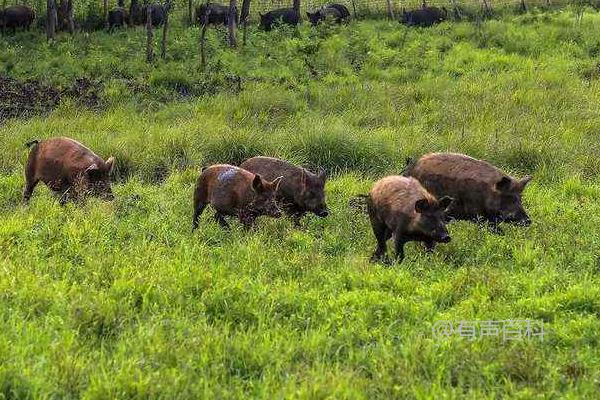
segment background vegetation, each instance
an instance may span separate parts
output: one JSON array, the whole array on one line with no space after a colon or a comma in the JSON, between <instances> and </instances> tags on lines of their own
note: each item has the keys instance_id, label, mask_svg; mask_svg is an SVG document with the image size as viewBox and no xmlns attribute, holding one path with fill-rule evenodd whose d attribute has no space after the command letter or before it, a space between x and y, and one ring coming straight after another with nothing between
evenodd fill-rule
<instances>
[{"instance_id":1,"label":"background vegetation","mask_svg":"<svg viewBox=\"0 0 600 400\"><path fill-rule=\"evenodd\" d=\"M175 25L170 39L168 58L151 65L144 63L144 32L140 29L63 36L48 45L40 31L0 37L0 73L22 81L29 79L63 93L81 79L87 80L96 100L90 103L77 94L65 95L57 105L40 104L26 117L7 119L0 128L0 396L11 398L188 398L289 397L312 398L499 398L597 398L600 388L599 181L600 16L589 9L580 21L572 10L531 13L478 22L452 22L425 29L409 29L392 22L358 21L339 27L284 29L267 34L252 29L248 45L236 51L224 47L224 30L209 31L209 66L199 70L198 29ZM500 237L470 223L451 224L452 242L429 256L416 243L408 247L405 263L389 267L367 263L375 244L366 216L348 207L350 197L367 191L376 178L402 170L406 156L418 156L429 151L458 151L490 160L514 175L534 174L535 180L525 192L525 204L534 222L528 229L508 227ZM222 231L207 212L197 233L191 234L191 196L199 166L217 162L237 163L258 153L283 157L310 167L323 166L333 175L327 186L331 215L329 219L306 218L304 229L294 229L289 220L262 219L257 232ZM79 139L105 158L112 154L118 159L114 203L90 202L63 207L40 185L28 207L20 203L27 140L61 135ZM545 341L433 339L430 327L436 321L525 319L545 321Z\"/></svg>"}]
</instances>

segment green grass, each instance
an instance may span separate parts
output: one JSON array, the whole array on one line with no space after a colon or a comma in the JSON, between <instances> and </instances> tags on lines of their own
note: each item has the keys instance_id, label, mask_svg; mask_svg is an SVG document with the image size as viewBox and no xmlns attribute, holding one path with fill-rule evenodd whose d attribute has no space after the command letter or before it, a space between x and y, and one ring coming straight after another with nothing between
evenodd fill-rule
<instances>
[{"instance_id":1,"label":"green grass","mask_svg":"<svg viewBox=\"0 0 600 400\"><path fill-rule=\"evenodd\" d=\"M600 234L599 88L600 15L587 11L579 24L571 11L510 16L480 23L445 23L429 29L409 29L386 21L359 21L343 27L278 31L269 35L252 30L248 46L235 51L224 48L221 32L210 31L208 71L199 71L196 28L174 27L168 59L148 66L144 61L142 30L60 37L55 44L46 44L40 32L0 38L0 72L22 79L32 78L66 88L77 78L90 77L101 83L102 109L89 111L70 99L46 115L8 121L0 130L0 398L505 398L597 398L600 391ZM417 244L408 244L404 263L390 267L367 262L375 244L366 216L348 207L350 197L367 191L376 178L401 171L406 157L448 149L487 159L516 175L534 174L523 199L534 224L529 228L506 227L503 236L466 222L450 224L453 241L428 254ZM326 188L331 215L325 220L309 216L299 230L288 220L261 219L257 231L247 232L235 223L231 232L221 231L208 209L197 232L191 233L191 197L199 166L217 162L237 162L257 154L280 156L312 167L323 166L333 175ZM105 158L112 154L118 159L114 203L93 200L63 207L40 185L28 206L20 204L27 140L59 135L76 137ZM493 339L433 339L431 329L435 321L526 319L545 321L546 339L509 342Z\"/></svg>"}]
</instances>

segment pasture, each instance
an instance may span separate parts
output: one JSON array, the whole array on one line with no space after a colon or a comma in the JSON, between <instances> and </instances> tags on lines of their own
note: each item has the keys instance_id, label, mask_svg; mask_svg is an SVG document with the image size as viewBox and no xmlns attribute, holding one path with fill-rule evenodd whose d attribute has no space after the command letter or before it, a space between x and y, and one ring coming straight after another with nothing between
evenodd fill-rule
<instances>
[{"instance_id":1,"label":"pasture","mask_svg":"<svg viewBox=\"0 0 600 400\"><path fill-rule=\"evenodd\" d=\"M267 33L251 28L248 45L233 50L226 47L224 29L208 31L208 67L200 71L197 28L173 23L167 59L145 63L143 29L61 35L49 44L40 30L0 37L0 231L0 398L471 398L597 398L600 393L600 111L600 14L588 8L580 20L572 9L504 16L480 22L446 22L430 28L407 28L395 22L363 20L340 26L286 28ZM405 262L389 266L368 263L376 244L366 214L347 205L353 196L367 192L376 178L401 172L407 159L432 151L457 151L488 160L515 176L534 175L524 194L524 204L534 224L526 228L505 225L502 236L466 221L448 225L453 240L428 254L416 242L407 245ZM192 191L201 166L224 162L237 164L254 155L272 155L328 171L327 198L331 214L326 220L308 216L299 230L287 219L261 219L256 230L248 232L233 222L231 232L222 231L207 209L196 232L191 233ZM42 184L37 188L29 205L21 204L26 141L64 135L77 139L103 157L116 156L115 201L60 205ZM544 323L545 337L506 341L498 337L434 338L431 327L438 321L493 321L525 318Z\"/></svg>"}]
</instances>

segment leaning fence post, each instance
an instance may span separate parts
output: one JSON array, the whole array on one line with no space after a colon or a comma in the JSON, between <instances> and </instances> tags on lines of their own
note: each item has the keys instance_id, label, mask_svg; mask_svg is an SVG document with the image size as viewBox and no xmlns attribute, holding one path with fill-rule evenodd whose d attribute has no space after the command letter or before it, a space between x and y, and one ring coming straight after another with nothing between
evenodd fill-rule
<instances>
[{"instance_id":1,"label":"leaning fence post","mask_svg":"<svg viewBox=\"0 0 600 400\"><path fill-rule=\"evenodd\" d=\"M206 21L204 21L201 28L200 43L201 63L201 69L204 70L206 66L205 49L205 37L206 33L207 25Z\"/></svg>"},{"instance_id":2,"label":"leaning fence post","mask_svg":"<svg viewBox=\"0 0 600 400\"><path fill-rule=\"evenodd\" d=\"M392 4L392 0L387 0L387 7L388 17L392 20L396 19L394 17L393 7Z\"/></svg>"},{"instance_id":3,"label":"leaning fence post","mask_svg":"<svg viewBox=\"0 0 600 400\"><path fill-rule=\"evenodd\" d=\"M172 4L171 0L167 0L165 4L165 17L163 27L161 47L161 58L164 59L166 58L167 38L168 34L169 22L169 15L171 10Z\"/></svg>"},{"instance_id":4,"label":"leaning fence post","mask_svg":"<svg viewBox=\"0 0 600 400\"><path fill-rule=\"evenodd\" d=\"M250 0L243 0L242 5L242 7L240 17L240 21L243 25L243 45L245 46L247 42L247 25L249 16L250 6Z\"/></svg>"},{"instance_id":5,"label":"leaning fence post","mask_svg":"<svg viewBox=\"0 0 600 400\"><path fill-rule=\"evenodd\" d=\"M484 11L484 15L487 16L491 15L491 9L487 1L488 0L481 0L483 1Z\"/></svg>"},{"instance_id":6,"label":"leaning fence post","mask_svg":"<svg viewBox=\"0 0 600 400\"><path fill-rule=\"evenodd\" d=\"M526 12L527 11L527 7L525 3L525 0L521 0L520 3L520 9L522 12Z\"/></svg>"}]
</instances>

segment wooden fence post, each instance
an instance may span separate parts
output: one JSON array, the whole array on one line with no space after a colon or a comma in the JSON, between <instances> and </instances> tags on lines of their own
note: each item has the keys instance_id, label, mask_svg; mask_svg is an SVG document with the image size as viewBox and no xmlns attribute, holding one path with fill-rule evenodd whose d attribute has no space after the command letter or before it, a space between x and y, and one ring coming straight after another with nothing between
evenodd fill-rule
<instances>
[{"instance_id":1,"label":"wooden fence post","mask_svg":"<svg viewBox=\"0 0 600 400\"><path fill-rule=\"evenodd\" d=\"M203 23L201 28L200 43L201 63L201 69L204 70L206 66L205 47L205 42L206 42L205 38L207 26L207 23Z\"/></svg>"},{"instance_id":2,"label":"wooden fence post","mask_svg":"<svg viewBox=\"0 0 600 400\"><path fill-rule=\"evenodd\" d=\"M527 7L525 3L525 0L521 0L520 3L520 8L521 12L527 12Z\"/></svg>"},{"instance_id":3,"label":"wooden fence post","mask_svg":"<svg viewBox=\"0 0 600 400\"><path fill-rule=\"evenodd\" d=\"M73 0L68 0L67 3L67 26L70 34L74 34L75 30L75 26L73 12Z\"/></svg>"},{"instance_id":4,"label":"wooden fence post","mask_svg":"<svg viewBox=\"0 0 600 400\"><path fill-rule=\"evenodd\" d=\"M109 29L108 10L108 0L103 0L103 10L105 25L105 29L107 30Z\"/></svg>"},{"instance_id":5,"label":"wooden fence post","mask_svg":"<svg viewBox=\"0 0 600 400\"><path fill-rule=\"evenodd\" d=\"M47 40L51 40L55 38L56 29L57 21L57 13L55 0L47 0L47 9L46 28Z\"/></svg>"},{"instance_id":6,"label":"wooden fence post","mask_svg":"<svg viewBox=\"0 0 600 400\"><path fill-rule=\"evenodd\" d=\"M146 4L146 25L147 37L146 56L147 62L151 64L154 59L153 42L153 37L152 14L152 9L151 4Z\"/></svg>"},{"instance_id":7,"label":"wooden fence post","mask_svg":"<svg viewBox=\"0 0 600 400\"><path fill-rule=\"evenodd\" d=\"M395 19L393 10L392 1L393 0L387 0L387 10L389 19L393 20Z\"/></svg>"},{"instance_id":8,"label":"wooden fence post","mask_svg":"<svg viewBox=\"0 0 600 400\"><path fill-rule=\"evenodd\" d=\"M165 17L163 27L161 47L161 58L164 59L166 58L167 39L169 24L169 15L172 7L172 3L171 0L167 0L165 4Z\"/></svg>"},{"instance_id":9,"label":"wooden fence post","mask_svg":"<svg viewBox=\"0 0 600 400\"><path fill-rule=\"evenodd\" d=\"M229 47L234 48L237 46L236 30L237 24L237 0L230 0L229 8L228 25L228 37Z\"/></svg>"},{"instance_id":10,"label":"wooden fence post","mask_svg":"<svg viewBox=\"0 0 600 400\"><path fill-rule=\"evenodd\" d=\"M293 0L293 8L296 13L297 13L299 20L301 19L300 9L301 3L300 5L300 0Z\"/></svg>"},{"instance_id":11,"label":"wooden fence post","mask_svg":"<svg viewBox=\"0 0 600 400\"><path fill-rule=\"evenodd\" d=\"M483 2L484 14L486 17L490 15L491 15L491 9L487 1L488 0L482 0Z\"/></svg>"},{"instance_id":12,"label":"wooden fence post","mask_svg":"<svg viewBox=\"0 0 600 400\"><path fill-rule=\"evenodd\" d=\"M247 42L247 26L249 15L250 8L250 4L251 0L243 0L242 5L242 7L240 17L240 23L242 23L243 27L243 45L245 46Z\"/></svg>"}]
</instances>

